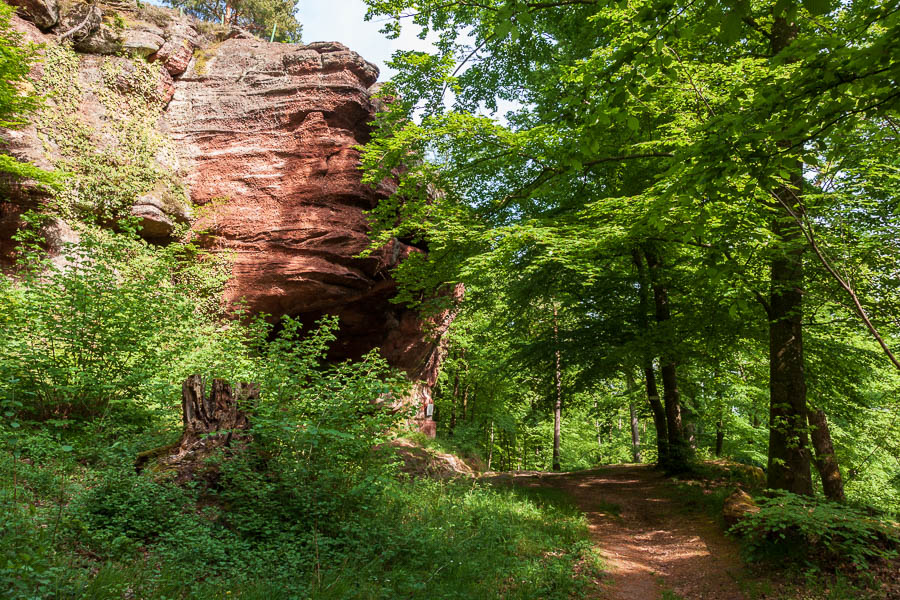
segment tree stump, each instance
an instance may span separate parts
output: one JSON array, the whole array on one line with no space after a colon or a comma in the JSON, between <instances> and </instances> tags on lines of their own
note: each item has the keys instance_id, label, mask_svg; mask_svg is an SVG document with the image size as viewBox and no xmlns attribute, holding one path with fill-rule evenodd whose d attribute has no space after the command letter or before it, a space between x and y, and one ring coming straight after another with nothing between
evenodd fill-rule
<instances>
[{"instance_id":1,"label":"tree stump","mask_svg":"<svg viewBox=\"0 0 900 600\"><path fill-rule=\"evenodd\" d=\"M244 446L249 439L248 431L250 424L246 411L253 407L259 398L260 390L258 385L253 383L238 383L233 387L223 379L213 379L210 392L207 396L202 376L192 374L182 384L182 407L183 431L180 440L174 444L139 453L134 464L138 472L148 468L160 472L175 472L177 481L182 482L193 479L200 470L204 470L204 461L219 449L235 450L237 445Z\"/></svg>"}]
</instances>

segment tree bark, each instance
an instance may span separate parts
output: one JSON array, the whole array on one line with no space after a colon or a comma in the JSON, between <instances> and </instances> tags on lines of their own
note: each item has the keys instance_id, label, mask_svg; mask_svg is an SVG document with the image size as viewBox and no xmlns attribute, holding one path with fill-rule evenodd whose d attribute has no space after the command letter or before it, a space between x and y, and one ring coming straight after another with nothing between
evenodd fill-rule
<instances>
[{"instance_id":1,"label":"tree bark","mask_svg":"<svg viewBox=\"0 0 900 600\"><path fill-rule=\"evenodd\" d=\"M802 339L804 238L799 225L792 217L783 214L779 205L778 216L772 219L771 228L778 243L770 265L769 333L770 385L769 446L767 484L771 489L782 489L799 494L812 495L812 485L807 434L806 389ZM798 163L788 181L774 192L779 204L784 204L800 215L803 211L800 201L803 177ZM773 25L771 47L774 56L792 43L797 34L796 26L782 17L776 17ZM788 140L780 145L791 145Z\"/></svg>"},{"instance_id":2,"label":"tree bark","mask_svg":"<svg viewBox=\"0 0 900 600\"><path fill-rule=\"evenodd\" d=\"M561 375L561 355L558 338L558 312L555 303L553 305L553 323L555 354L555 384L556 398L554 406L554 423L553 446L553 462L552 467L553 471L561 471L560 454L561 422L562 392Z\"/></svg>"},{"instance_id":3,"label":"tree bark","mask_svg":"<svg viewBox=\"0 0 900 600\"><path fill-rule=\"evenodd\" d=\"M639 420L637 414L636 407L632 397L633 394L636 390L636 386L631 368L625 370L627 388L629 396L629 407L631 431L632 451L633 462L638 463L642 462L639 425Z\"/></svg>"},{"instance_id":4,"label":"tree bark","mask_svg":"<svg viewBox=\"0 0 900 600\"><path fill-rule=\"evenodd\" d=\"M249 437L248 431L250 424L247 413L259 400L260 388L256 383L237 383L233 387L223 379L214 379L208 395L201 375L191 375L182 384L182 408L183 430L181 438L175 444L139 453L136 458L135 467L139 473L150 461L157 460L160 466L177 472L177 481L182 482L192 479L197 471L205 469L205 459L219 449L232 447L233 442L245 442Z\"/></svg>"},{"instance_id":5,"label":"tree bark","mask_svg":"<svg viewBox=\"0 0 900 600\"><path fill-rule=\"evenodd\" d=\"M676 470L682 470L687 468L691 453L685 439L682 421L682 414L677 379L676 364L669 351L660 354L660 368L663 384L663 392L668 438L668 468ZM649 269L650 282L653 290L655 307L655 317L658 324L667 323L671 318L670 304L667 287L660 282L659 271L662 263L659 258L653 251L645 249L644 253Z\"/></svg>"},{"instance_id":6,"label":"tree bark","mask_svg":"<svg viewBox=\"0 0 900 600\"><path fill-rule=\"evenodd\" d=\"M812 443L815 453L815 459L814 463L822 481L823 489L826 497L830 500L837 502L845 502L844 487L838 461L836 457L825 412L820 409L809 408L807 414L810 427Z\"/></svg>"},{"instance_id":7,"label":"tree bark","mask_svg":"<svg viewBox=\"0 0 900 600\"><path fill-rule=\"evenodd\" d=\"M450 414L448 436L452 437L456 426L456 419L457 405L459 393L459 375L458 370L454 373L454 382L451 403L451 410Z\"/></svg>"},{"instance_id":8,"label":"tree bark","mask_svg":"<svg viewBox=\"0 0 900 600\"><path fill-rule=\"evenodd\" d=\"M651 408L656 434L657 456L657 464L663 466L667 464L669 459L668 430L667 432L666 414L659 395L653 363L650 352L645 351L644 362L642 367L648 399ZM637 318L640 331L646 336L649 332L648 316L650 304L649 285L643 258L641 252L635 248L632 252L633 263L637 269L638 281L639 308Z\"/></svg>"},{"instance_id":9,"label":"tree bark","mask_svg":"<svg viewBox=\"0 0 900 600\"><path fill-rule=\"evenodd\" d=\"M720 418L716 423L716 436L715 455L717 458L721 456L723 452L724 438L725 434L723 426L723 422Z\"/></svg>"}]
</instances>

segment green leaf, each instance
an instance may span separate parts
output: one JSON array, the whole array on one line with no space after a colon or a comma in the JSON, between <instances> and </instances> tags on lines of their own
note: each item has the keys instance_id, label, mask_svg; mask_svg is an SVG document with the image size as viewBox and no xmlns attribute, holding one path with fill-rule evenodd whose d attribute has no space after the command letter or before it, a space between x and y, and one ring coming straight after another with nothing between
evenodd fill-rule
<instances>
[{"instance_id":1,"label":"green leaf","mask_svg":"<svg viewBox=\"0 0 900 600\"><path fill-rule=\"evenodd\" d=\"M731 43L740 38L742 27L742 15L736 10L731 10L726 14L721 26L720 27L720 39L724 42Z\"/></svg>"},{"instance_id":2,"label":"green leaf","mask_svg":"<svg viewBox=\"0 0 900 600\"><path fill-rule=\"evenodd\" d=\"M831 11L831 4L830 0L803 0L803 6L813 15L821 15Z\"/></svg>"},{"instance_id":3,"label":"green leaf","mask_svg":"<svg viewBox=\"0 0 900 600\"><path fill-rule=\"evenodd\" d=\"M626 124L629 129L633 131L637 131L640 126L640 122L636 117L632 116L628 116L626 120Z\"/></svg>"}]
</instances>

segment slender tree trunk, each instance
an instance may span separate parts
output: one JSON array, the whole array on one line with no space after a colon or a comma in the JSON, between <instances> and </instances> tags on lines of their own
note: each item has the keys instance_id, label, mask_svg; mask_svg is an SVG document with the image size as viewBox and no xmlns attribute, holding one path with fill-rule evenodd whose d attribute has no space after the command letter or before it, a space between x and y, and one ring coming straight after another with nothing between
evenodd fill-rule
<instances>
[{"instance_id":1,"label":"slender tree trunk","mask_svg":"<svg viewBox=\"0 0 900 600\"><path fill-rule=\"evenodd\" d=\"M642 462L640 441L639 420L637 414L635 403L633 399L633 394L636 390L636 386L631 368L625 370L626 378L626 383L629 396L629 405L631 432L632 452L633 462L638 463Z\"/></svg>"},{"instance_id":2,"label":"slender tree trunk","mask_svg":"<svg viewBox=\"0 0 900 600\"><path fill-rule=\"evenodd\" d=\"M830 500L838 502L844 502L845 498L843 482L838 462L835 453L826 416L823 410L810 407L807 414L810 427L812 444L815 452L815 458L814 463L822 481L823 487L826 497Z\"/></svg>"},{"instance_id":3,"label":"slender tree trunk","mask_svg":"<svg viewBox=\"0 0 900 600\"><path fill-rule=\"evenodd\" d=\"M807 434L806 390L802 336L803 294L803 253L805 242L799 226L779 205L783 203L797 213L802 213L801 197L802 173L798 163L789 180L773 193L778 197L777 216L772 220L771 228L777 242L775 255L771 260L771 284L769 304L770 413L769 418L770 431L767 482L769 488L786 490L794 493L812 495L812 485ZM772 53L777 54L792 43L797 34L796 26L782 17L776 17L772 31Z\"/></svg>"},{"instance_id":4,"label":"slender tree trunk","mask_svg":"<svg viewBox=\"0 0 900 600\"><path fill-rule=\"evenodd\" d=\"M523 435L523 448L521 464L522 464L522 469L528 471L527 461L528 455L527 435Z\"/></svg>"},{"instance_id":5,"label":"slender tree trunk","mask_svg":"<svg viewBox=\"0 0 900 600\"><path fill-rule=\"evenodd\" d=\"M639 420L637 414L636 407L634 402L630 402L629 405L631 424L632 450L633 461L636 463L641 463L642 461L641 447L639 425Z\"/></svg>"},{"instance_id":6,"label":"slender tree trunk","mask_svg":"<svg viewBox=\"0 0 900 600\"><path fill-rule=\"evenodd\" d=\"M602 432L600 418L599 413L599 409L597 399L594 402L595 419L595 423L597 446L597 462L601 464L603 459L602 446Z\"/></svg>"},{"instance_id":7,"label":"slender tree trunk","mask_svg":"<svg viewBox=\"0 0 900 600\"><path fill-rule=\"evenodd\" d=\"M660 357L660 368L663 384L663 391L669 447L669 467L676 470L686 469L691 454L684 435L679 390L678 391L676 364L670 352L663 352ZM667 323L671 318L668 293L667 288L660 282L659 273L661 262L654 252L646 249L644 253L649 269L650 279L654 295L656 321L661 324Z\"/></svg>"},{"instance_id":8,"label":"slender tree trunk","mask_svg":"<svg viewBox=\"0 0 900 600\"><path fill-rule=\"evenodd\" d=\"M457 405L459 394L459 374L457 370L454 374L454 382L451 403L451 410L450 414L448 435L452 438L456 424Z\"/></svg>"},{"instance_id":9,"label":"slender tree trunk","mask_svg":"<svg viewBox=\"0 0 900 600\"><path fill-rule=\"evenodd\" d=\"M462 412L461 417L464 422L468 422L469 418L468 402L469 390L469 385L470 384L466 383L463 393L462 402Z\"/></svg>"},{"instance_id":10,"label":"slender tree trunk","mask_svg":"<svg viewBox=\"0 0 900 600\"><path fill-rule=\"evenodd\" d=\"M493 420L491 420L490 425L489 442L487 464L487 470L490 471L493 457L494 439L494 427Z\"/></svg>"},{"instance_id":11,"label":"slender tree trunk","mask_svg":"<svg viewBox=\"0 0 900 600\"><path fill-rule=\"evenodd\" d=\"M725 434L721 417L716 421L716 436L715 455L717 458L721 456L723 452L724 438Z\"/></svg>"},{"instance_id":12,"label":"slender tree trunk","mask_svg":"<svg viewBox=\"0 0 900 600\"><path fill-rule=\"evenodd\" d=\"M559 347L558 334L558 312L555 303L553 305L553 319L555 354L555 384L556 398L554 406L554 424L553 447L553 462L552 467L553 471L561 471L560 455L561 419L562 397L561 370L561 352Z\"/></svg>"},{"instance_id":13,"label":"slender tree trunk","mask_svg":"<svg viewBox=\"0 0 900 600\"><path fill-rule=\"evenodd\" d=\"M667 432L666 414L659 395L653 363L650 352L646 351L644 356L643 371L648 400L651 408L656 434L657 456L657 465L664 466L668 464L669 456L668 431ZM642 333L646 336L649 332L648 314L650 305L649 284L642 254L638 249L634 249L632 253L633 262L637 270L639 299L638 324Z\"/></svg>"}]
</instances>

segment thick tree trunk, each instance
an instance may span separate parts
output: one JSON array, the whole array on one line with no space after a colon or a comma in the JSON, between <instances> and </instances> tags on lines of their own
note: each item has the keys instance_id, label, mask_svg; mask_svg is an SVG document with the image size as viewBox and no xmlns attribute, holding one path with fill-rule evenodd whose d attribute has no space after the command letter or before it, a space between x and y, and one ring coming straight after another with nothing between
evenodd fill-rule
<instances>
[{"instance_id":1,"label":"thick tree trunk","mask_svg":"<svg viewBox=\"0 0 900 600\"><path fill-rule=\"evenodd\" d=\"M812 494L812 488L806 424L806 391L802 341L802 292L799 287L802 277L802 258L800 250L788 250L785 255L774 258L771 265L772 290L770 296L770 428L768 470L768 488L782 489L801 494ZM783 244L798 243L796 229L792 233L790 225L776 223L773 228Z\"/></svg>"},{"instance_id":2,"label":"thick tree trunk","mask_svg":"<svg viewBox=\"0 0 900 600\"><path fill-rule=\"evenodd\" d=\"M691 453L684 436L680 398L677 382L676 364L670 352L661 353L660 360L660 368L663 384L663 392L668 438L668 467L675 470L685 469L691 457ZM668 290L660 281L659 273L661 262L654 252L645 249L644 254L647 261L651 283L654 295L656 321L661 324L667 323L671 318Z\"/></svg>"},{"instance_id":3,"label":"thick tree trunk","mask_svg":"<svg viewBox=\"0 0 900 600\"><path fill-rule=\"evenodd\" d=\"M561 422L562 395L561 372L561 352L559 347L558 334L558 314L556 306L554 302L553 307L553 319L555 354L555 387L556 397L554 407L553 461L552 467L553 471L561 471L560 454Z\"/></svg>"},{"instance_id":4,"label":"thick tree trunk","mask_svg":"<svg viewBox=\"0 0 900 600\"><path fill-rule=\"evenodd\" d=\"M772 204L778 212L770 225L777 243L775 256L771 260L771 285L769 305L770 412L769 425L768 488L783 489L794 493L812 495L812 485L807 434L806 390L802 337L803 293L803 254L805 241L798 224L786 211L786 206L799 215L803 210L800 200L802 181L801 165L797 164L789 181L775 191L776 201ZM792 43L797 34L796 26L782 17L776 17L772 31L772 53L777 54Z\"/></svg>"},{"instance_id":5,"label":"thick tree trunk","mask_svg":"<svg viewBox=\"0 0 900 600\"><path fill-rule=\"evenodd\" d=\"M815 459L814 463L822 481L824 493L829 500L840 502L844 502L845 498L843 482L838 462L835 453L826 416L823 410L819 409L808 408L807 416L810 427L812 443L815 453Z\"/></svg>"}]
</instances>

